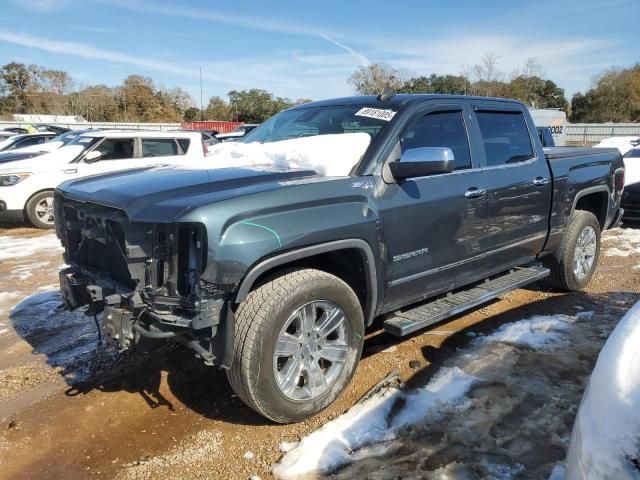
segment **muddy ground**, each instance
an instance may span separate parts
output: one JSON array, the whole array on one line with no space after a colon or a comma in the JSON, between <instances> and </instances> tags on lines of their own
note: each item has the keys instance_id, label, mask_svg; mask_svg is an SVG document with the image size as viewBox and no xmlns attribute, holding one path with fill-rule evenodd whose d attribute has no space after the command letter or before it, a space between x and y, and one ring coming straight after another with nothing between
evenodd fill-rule
<instances>
[{"instance_id":1,"label":"muddy ground","mask_svg":"<svg viewBox=\"0 0 640 480\"><path fill-rule=\"evenodd\" d=\"M62 312L56 289L57 272L63 261L50 233L20 228L0 228L0 238L16 237L29 246L45 245L19 256L0 257L0 479L85 478L145 479L166 478L248 479L254 476L271 479L271 466L280 459L282 442L294 442L345 411L394 368L409 386L424 385L441 365L446 365L474 335L491 332L502 324L538 315L560 314L575 315L579 310L594 311L585 330L584 349L572 349L571 354L554 360L579 363L584 372L591 369L606 336L628 306L640 298L640 254L628 240L617 239L624 230L611 233L602 250L613 249L614 255L601 255L599 267L586 293L559 294L542 284L515 291L480 309L405 339L390 337L376 325L367 336L363 358L352 383L337 403L320 415L300 424L284 426L272 424L245 407L233 394L222 371L205 367L187 350L166 347L142 357L115 358L110 352L97 349L94 321L80 312ZM545 399L544 391L530 391L517 376L502 378L497 370L473 393L477 440L474 445L439 430L416 428L394 443L337 473L340 478L412 476L421 478L420 468L435 472L459 458L461 465L482 464L481 457L498 443L506 452L517 430L527 428L543 433L546 425L537 425L531 412L547 409L545 418L556 418L569 432L585 378L566 383L573 393L563 398ZM513 460L532 468L525 478L544 478L550 465L564 457L566 446L561 439L549 443L542 433L526 445L512 445L511 451L524 452ZM525 367L522 371L535 375L536 358L518 357ZM450 471L451 478L477 478L472 468L460 472ZM494 404L509 401L518 408L496 409ZM460 431L461 426L453 423L450 432Z\"/></svg>"}]
</instances>

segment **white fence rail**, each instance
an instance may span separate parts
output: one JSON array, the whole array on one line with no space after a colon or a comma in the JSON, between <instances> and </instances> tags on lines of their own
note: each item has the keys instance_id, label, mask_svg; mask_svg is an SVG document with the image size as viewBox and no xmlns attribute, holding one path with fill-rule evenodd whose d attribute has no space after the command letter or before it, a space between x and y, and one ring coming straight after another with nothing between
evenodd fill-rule
<instances>
[{"instance_id":1,"label":"white fence rail","mask_svg":"<svg viewBox=\"0 0 640 480\"><path fill-rule=\"evenodd\" d=\"M581 123L579 124L567 124L566 129L566 140L568 145L592 145L606 138L614 136L636 136L640 137L640 123L625 123L585 124Z\"/></svg>"},{"instance_id":2,"label":"white fence rail","mask_svg":"<svg viewBox=\"0 0 640 480\"><path fill-rule=\"evenodd\" d=\"M154 130L172 130L179 129L181 124L179 123L129 123L107 122L86 122L84 123L49 123L52 125L63 127L76 130L92 128L101 129L113 129ZM26 122L4 121L0 121L0 129L15 127L22 127L30 124Z\"/></svg>"}]
</instances>

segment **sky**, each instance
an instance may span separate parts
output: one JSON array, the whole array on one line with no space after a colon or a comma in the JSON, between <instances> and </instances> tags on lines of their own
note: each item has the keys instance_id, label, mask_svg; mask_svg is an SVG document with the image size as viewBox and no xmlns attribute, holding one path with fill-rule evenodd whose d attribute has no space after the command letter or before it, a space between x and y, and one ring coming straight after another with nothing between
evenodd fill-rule
<instances>
[{"instance_id":1,"label":"sky","mask_svg":"<svg viewBox=\"0 0 640 480\"><path fill-rule=\"evenodd\" d=\"M15 61L68 71L80 87L95 84L117 85L132 72L151 77L158 86L169 88L179 86L190 92L197 104L200 100L200 67L202 71L204 105L212 95L224 96L232 89L262 88L282 97L320 99L353 94L347 79L358 67L379 61L407 71L410 75L457 74L480 61L484 53L493 52L498 58L498 69L507 77L513 72L522 69L528 58L536 58L546 76L564 88L569 99L574 92L588 90L597 74L613 66L624 67L640 62L640 0L538 0L534 1L406 0L397 3L356 0L323 0L318 2L294 0L264 2L249 0L231 2L150 0L0 0L0 64Z\"/></svg>"}]
</instances>

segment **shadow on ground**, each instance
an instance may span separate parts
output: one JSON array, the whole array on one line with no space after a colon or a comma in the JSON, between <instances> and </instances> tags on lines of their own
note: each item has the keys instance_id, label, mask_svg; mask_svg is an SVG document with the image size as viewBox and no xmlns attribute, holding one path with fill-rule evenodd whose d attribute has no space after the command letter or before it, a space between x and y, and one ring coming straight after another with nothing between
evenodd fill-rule
<instances>
[{"instance_id":1,"label":"shadow on ground","mask_svg":"<svg viewBox=\"0 0 640 480\"><path fill-rule=\"evenodd\" d=\"M120 356L110 351L96 349L97 336L93 318L85 316L82 311L68 312L63 309L58 291L48 291L28 297L13 309L11 317L15 331L30 344L34 353L46 355L48 364L57 369L70 386L67 395L82 395L94 390L107 392L124 391L141 395L150 408L173 408L172 400L162 393L164 376L172 396L187 407L205 417L238 424L262 425L268 422L243 404L233 393L227 381L225 372L216 368L207 367L186 348L165 345L142 356L134 355ZM604 315L608 305L615 303L615 295L637 298L636 294L620 294L591 295L584 293L573 293L553 297L519 306L452 335L439 348L425 347L422 352L427 367L417 371L406 383L409 388L425 385L443 363L472 341L471 335L486 334L507 323L537 315L561 313L575 315L577 305ZM363 356L368 356L382 349L405 341L382 332L366 340ZM373 329L380 328L380 322L376 322ZM414 338L425 333L420 331Z\"/></svg>"}]
</instances>

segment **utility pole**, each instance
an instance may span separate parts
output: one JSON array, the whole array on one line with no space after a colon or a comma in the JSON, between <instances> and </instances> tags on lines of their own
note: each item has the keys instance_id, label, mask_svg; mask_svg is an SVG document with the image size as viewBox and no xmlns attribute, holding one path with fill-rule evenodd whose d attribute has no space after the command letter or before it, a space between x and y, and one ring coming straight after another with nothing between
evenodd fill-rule
<instances>
[{"instance_id":1,"label":"utility pole","mask_svg":"<svg viewBox=\"0 0 640 480\"><path fill-rule=\"evenodd\" d=\"M200 115L201 121L204 121L203 114L203 96L202 77L202 67L200 67Z\"/></svg>"}]
</instances>

